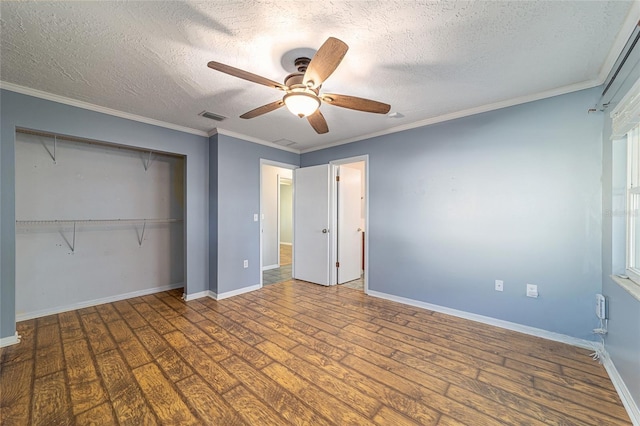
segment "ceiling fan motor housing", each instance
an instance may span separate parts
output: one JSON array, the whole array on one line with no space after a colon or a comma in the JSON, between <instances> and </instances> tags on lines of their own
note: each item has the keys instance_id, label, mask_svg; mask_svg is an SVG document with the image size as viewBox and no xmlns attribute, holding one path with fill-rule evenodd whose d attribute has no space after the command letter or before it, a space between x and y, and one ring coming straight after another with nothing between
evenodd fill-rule
<instances>
[{"instance_id":1,"label":"ceiling fan motor housing","mask_svg":"<svg viewBox=\"0 0 640 426\"><path fill-rule=\"evenodd\" d=\"M318 95L321 85L316 88L310 88L303 84L304 72L298 72L294 73L288 75L284 80L284 84L291 89L290 91L294 92L299 91L312 92Z\"/></svg>"},{"instance_id":2,"label":"ceiling fan motor housing","mask_svg":"<svg viewBox=\"0 0 640 426\"><path fill-rule=\"evenodd\" d=\"M310 62L310 59L306 57L302 57L295 59L294 64L299 73L303 73L306 71L308 66Z\"/></svg>"}]
</instances>

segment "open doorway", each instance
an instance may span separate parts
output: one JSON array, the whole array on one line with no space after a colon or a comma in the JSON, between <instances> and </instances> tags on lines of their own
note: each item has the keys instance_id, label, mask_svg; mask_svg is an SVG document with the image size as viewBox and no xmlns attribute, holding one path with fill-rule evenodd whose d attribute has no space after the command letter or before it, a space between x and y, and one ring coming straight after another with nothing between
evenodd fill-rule
<instances>
[{"instance_id":1,"label":"open doorway","mask_svg":"<svg viewBox=\"0 0 640 426\"><path fill-rule=\"evenodd\" d=\"M294 174L295 195L294 200L294 224L293 277L297 279L327 286L348 284L367 293L368 286L366 271L367 267L366 256L368 243L367 226L367 174L368 156L362 156L333 161L328 164L323 164L295 169Z\"/></svg>"},{"instance_id":2,"label":"open doorway","mask_svg":"<svg viewBox=\"0 0 640 426\"><path fill-rule=\"evenodd\" d=\"M261 234L261 257L262 285L273 284L291 279L292 275L293 213L293 192L292 169L276 163L267 162L263 160L261 167L261 210L260 214Z\"/></svg>"},{"instance_id":3,"label":"open doorway","mask_svg":"<svg viewBox=\"0 0 640 426\"><path fill-rule=\"evenodd\" d=\"M336 186L336 222L337 226L336 253L338 263L336 284L343 286L360 290L364 290L365 235L366 215L366 193L365 160L344 163L340 162L337 166L339 179Z\"/></svg>"}]
</instances>

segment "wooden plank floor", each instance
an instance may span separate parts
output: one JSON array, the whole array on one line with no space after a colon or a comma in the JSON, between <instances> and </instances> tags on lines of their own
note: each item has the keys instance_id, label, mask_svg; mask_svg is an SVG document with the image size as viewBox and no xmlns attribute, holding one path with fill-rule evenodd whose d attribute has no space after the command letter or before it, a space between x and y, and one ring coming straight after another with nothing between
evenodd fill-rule
<instances>
[{"instance_id":1,"label":"wooden plank floor","mask_svg":"<svg viewBox=\"0 0 640 426\"><path fill-rule=\"evenodd\" d=\"M217 424L226 425L332 424L427 425L629 425L629 419L603 367L589 358L589 351L413 307L365 296L361 291L340 287L322 287L292 280L219 302L206 298L184 303L179 290L136 298L18 323L22 343L2 349L0 369L0 424L5 425L65 425L69 424L177 425Z\"/></svg>"},{"instance_id":2,"label":"wooden plank floor","mask_svg":"<svg viewBox=\"0 0 640 426\"><path fill-rule=\"evenodd\" d=\"M292 245L282 244L279 245L280 255L280 264L281 266L286 265L288 265L292 263Z\"/></svg>"}]
</instances>

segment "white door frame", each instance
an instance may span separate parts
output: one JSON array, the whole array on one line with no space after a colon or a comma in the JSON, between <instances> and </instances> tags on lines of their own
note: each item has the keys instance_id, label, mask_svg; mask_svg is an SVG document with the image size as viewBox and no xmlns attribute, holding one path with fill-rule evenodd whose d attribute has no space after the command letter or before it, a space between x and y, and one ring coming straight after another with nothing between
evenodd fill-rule
<instances>
[{"instance_id":1,"label":"white door frame","mask_svg":"<svg viewBox=\"0 0 640 426\"><path fill-rule=\"evenodd\" d=\"M363 155L335 160L328 162L332 166L336 166L358 162L364 162L365 202L365 222L364 277L364 292L368 295L369 281L369 199L369 155ZM331 232L331 254L330 265L335 265L337 261L337 232ZM330 229L337 229L337 209L332 207ZM331 204L337 207L337 198L336 181L333 179L332 197ZM336 268L334 267L331 274L331 284L335 285L337 282Z\"/></svg>"},{"instance_id":2,"label":"white door frame","mask_svg":"<svg viewBox=\"0 0 640 426\"><path fill-rule=\"evenodd\" d=\"M336 166L358 162L364 162L365 201L365 245L364 292L368 295L369 283L369 188L369 155L368 154L334 160L328 163L332 166ZM262 262L262 189L262 165L268 165L293 170L301 167L293 164L279 162L265 159L260 159L260 186L259 209L259 225L258 229L259 235L260 259L260 278L259 285L261 289L263 285ZM335 247L337 247L337 233L331 231L331 250L330 265L334 265L337 260ZM333 179L330 204L336 207L337 203L337 195L335 178ZM337 209L331 208L331 218L330 229L336 229L337 221ZM336 270L334 266L330 275L331 286L337 284ZM295 197L295 179L292 183ZM294 266L294 259L292 259L292 269Z\"/></svg>"},{"instance_id":3,"label":"white door frame","mask_svg":"<svg viewBox=\"0 0 640 426\"><path fill-rule=\"evenodd\" d=\"M259 204L258 221L259 225L258 229L259 237L259 256L260 262L259 269L260 271L259 288L263 288L263 273L262 269L263 265L263 261L262 220L263 202L262 198L263 178L262 172L263 170L263 165L268 165L281 168L293 170L300 167L297 165L274 161L260 158L260 174L259 197ZM279 220L278 222L278 230L279 228ZM279 260L279 253L278 258ZM292 267L293 269L293 262Z\"/></svg>"}]
</instances>

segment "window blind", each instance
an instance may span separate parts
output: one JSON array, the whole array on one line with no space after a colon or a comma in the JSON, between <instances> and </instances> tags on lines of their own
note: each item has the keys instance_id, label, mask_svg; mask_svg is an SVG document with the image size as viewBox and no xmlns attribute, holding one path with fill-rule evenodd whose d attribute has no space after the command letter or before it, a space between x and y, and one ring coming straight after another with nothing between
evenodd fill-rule
<instances>
[{"instance_id":1,"label":"window blind","mask_svg":"<svg viewBox=\"0 0 640 426\"><path fill-rule=\"evenodd\" d=\"M618 139L622 138L634 127L640 123L640 80L638 80L611 113L612 123L612 139Z\"/></svg>"}]
</instances>

